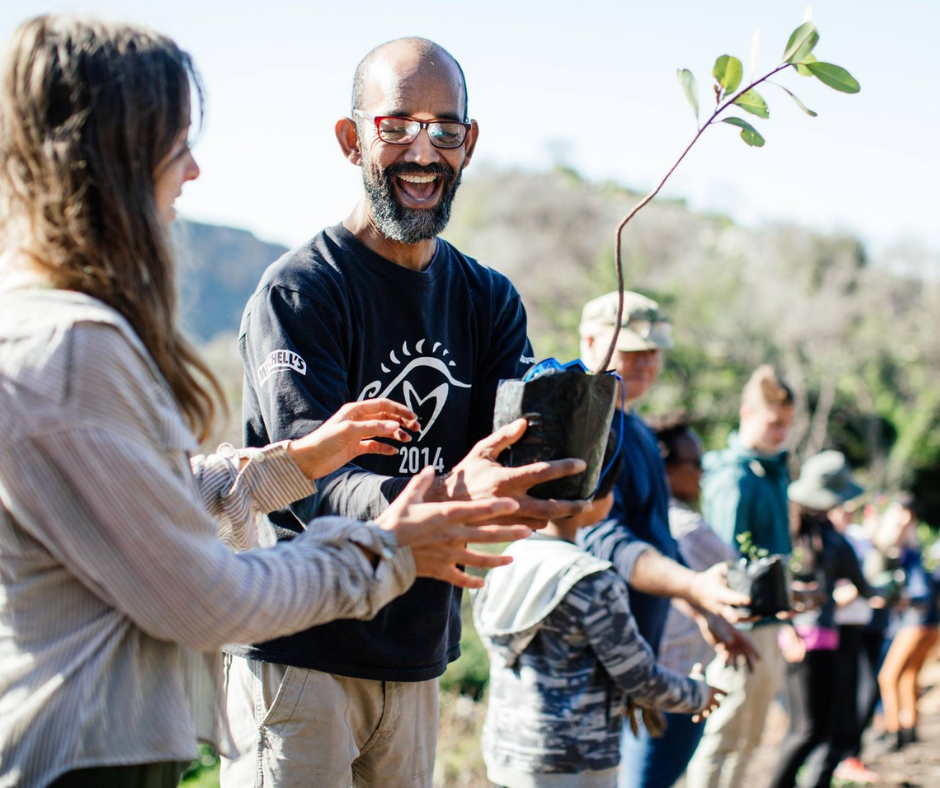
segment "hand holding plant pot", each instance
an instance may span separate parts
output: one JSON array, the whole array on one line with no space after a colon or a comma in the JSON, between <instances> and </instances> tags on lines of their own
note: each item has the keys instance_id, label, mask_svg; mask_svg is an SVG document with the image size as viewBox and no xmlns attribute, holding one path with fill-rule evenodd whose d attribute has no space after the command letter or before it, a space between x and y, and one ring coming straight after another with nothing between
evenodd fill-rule
<instances>
[{"instance_id":1,"label":"hand holding plant pot","mask_svg":"<svg viewBox=\"0 0 940 788\"><path fill-rule=\"evenodd\" d=\"M531 370L523 380L502 381L497 392L493 428L497 430L521 417L527 421L529 427L521 440L508 447L500 462L508 466L522 466L547 461L559 461L565 458L578 458L584 463L583 472L541 483L531 488L531 496L543 499L588 499L593 496L601 476L605 449L614 413L618 386L615 378L609 375L592 375L578 362L562 366L552 359L541 363Z\"/></svg>"},{"instance_id":2,"label":"hand holding plant pot","mask_svg":"<svg viewBox=\"0 0 940 788\"><path fill-rule=\"evenodd\" d=\"M491 435L478 442L462 461L447 475L437 480L435 489L430 490L429 500L475 500L491 498L511 498L519 504L519 509L509 517L498 518L493 522L521 524L534 528L544 527L548 521L577 515L590 506L590 501L539 499L529 494L532 488L544 483L582 473L587 465L583 460L569 458L535 462L515 467L504 467L498 460L502 453L518 442L525 432L528 423L523 419L518 419L497 430Z\"/></svg>"},{"instance_id":3,"label":"hand holding plant pot","mask_svg":"<svg viewBox=\"0 0 940 788\"><path fill-rule=\"evenodd\" d=\"M750 531L736 537L742 554L741 562L728 565L728 582L731 587L750 596L749 614L753 616L773 616L790 610L792 602L791 581L788 556L779 555L769 555L767 550L758 547L753 543Z\"/></svg>"}]
</instances>

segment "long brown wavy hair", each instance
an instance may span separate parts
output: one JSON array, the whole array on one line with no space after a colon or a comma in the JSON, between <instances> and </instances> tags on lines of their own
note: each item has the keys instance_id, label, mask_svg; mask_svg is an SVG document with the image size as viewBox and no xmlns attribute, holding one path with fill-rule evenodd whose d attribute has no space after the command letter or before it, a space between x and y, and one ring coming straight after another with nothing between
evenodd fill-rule
<instances>
[{"instance_id":1,"label":"long brown wavy hair","mask_svg":"<svg viewBox=\"0 0 940 788\"><path fill-rule=\"evenodd\" d=\"M156 173L189 126L193 109L201 120L204 100L200 80L191 58L170 39L138 26L65 16L41 16L23 23L12 36L0 76L0 214L4 221L4 248L16 248L30 257L55 288L84 292L116 309L136 331L169 384L188 423L201 440L207 439L224 396L217 380L178 328L177 315L176 262L168 229L160 217L154 196Z\"/></svg>"}]
</instances>

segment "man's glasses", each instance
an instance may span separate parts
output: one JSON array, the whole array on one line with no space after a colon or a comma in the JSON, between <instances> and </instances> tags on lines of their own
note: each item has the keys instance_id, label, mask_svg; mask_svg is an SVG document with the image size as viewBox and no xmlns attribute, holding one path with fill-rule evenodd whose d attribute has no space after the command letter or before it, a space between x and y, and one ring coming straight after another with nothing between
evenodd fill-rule
<instances>
[{"instance_id":1,"label":"man's glasses","mask_svg":"<svg viewBox=\"0 0 940 788\"><path fill-rule=\"evenodd\" d=\"M698 456L696 457L678 457L670 461L669 464L674 465L689 465L698 470L703 470L702 456Z\"/></svg>"},{"instance_id":2,"label":"man's glasses","mask_svg":"<svg viewBox=\"0 0 940 788\"><path fill-rule=\"evenodd\" d=\"M374 122L379 139L385 143L397 145L407 145L415 140L422 129L426 129L431 143L436 147L447 149L460 147L464 142L471 127L470 123L454 121L422 121L408 117L390 116L374 116L355 109L353 114L365 120Z\"/></svg>"}]
</instances>

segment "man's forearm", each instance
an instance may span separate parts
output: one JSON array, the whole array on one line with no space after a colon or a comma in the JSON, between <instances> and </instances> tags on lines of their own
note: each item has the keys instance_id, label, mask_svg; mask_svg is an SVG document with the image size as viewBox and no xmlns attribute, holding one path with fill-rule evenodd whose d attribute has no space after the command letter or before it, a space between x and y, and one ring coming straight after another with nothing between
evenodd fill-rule
<instances>
[{"instance_id":1,"label":"man's forearm","mask_svg":"<svg viewBox=\"0 0 940 788\"><path fill-rule=\"evenodd\" d=\"M409 478L395 478L373 473L354 466L346 466L318 481L319 493L291 507L304 523L315 517L335 515L361 520L374 520L401 492L407 484Z\"/></svg>"},{"instance_id":2,"label":"man's forearm","mask_svg":"<svg viewBox=\"0 0 940 788\"><path fill-rule=\"evenodd\" d=\"M696 577L695 573L653 549L646 549L636 560L629 583L636 590L648 594L682 599L693 603L693 585Z\"/></svg>"}]
</instances>

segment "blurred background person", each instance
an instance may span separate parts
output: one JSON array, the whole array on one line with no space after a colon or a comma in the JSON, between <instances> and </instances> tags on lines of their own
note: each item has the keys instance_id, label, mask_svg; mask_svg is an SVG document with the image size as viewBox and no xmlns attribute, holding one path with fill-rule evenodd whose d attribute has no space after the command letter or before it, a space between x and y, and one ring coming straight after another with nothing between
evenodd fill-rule
<instances>
[{"instance_id":1,"label":"blurred background person","mask_svg":"<svg viewBox=\"0 0 940 788\"><path fill-rule=\"evenodd\" d=\"M879 697L877 679L882 659L882 646L889 613L884 596L874 596L868 599L858 595L854 586L847 581L839 581L835 591L837 605L835 621L839 628L838 660L840 667L836 680L839 684L839 700L836 704L832 749L832 758L842 758L833 775L839 780L863 784L875 781L879 776L866 766L861 756L863 733L870 721ZM853 501L830 511L829 517L837 531L843 535L852 547L870 586L876 586L878 579L865 565L876 550L871 537L877 526L877 512L870 506L862 507ZM856 521L864 511L866 519L865 525Z\"/></svg>"},{"instance_id":2,"label":"blurred background person","mask_svg":"<svg viewBox=\"0 0 940 788\"><path fill-rule=\"evenodd\" d=\"M937 579L928 574L924 568L917 533L918 518L916 501L911 494L903 494L894 500L885 514L881 533L882 547L886 552L897 556L904 579L901 597L894 615L889 634L893 635L878 676L883 712L884 733L890 749L898 750L917 739L917 680L928 654L937 645L940 614Z\"/></svg>"},{"instance_id":3,"label":"blurred background person","mask_svg":"<svg viewBox=\"0 0 940 788\"><path fill-rule=\"evenodd\" d=\"M841 756L832 746L839 706L846 701L847 692L840 676L844 670L839 649L839 631L835 622L836 591L845 601L856 595L868 597L871 593L853 549L833 520L840 518L838 508L862 494L863 488L854 481L843 454L836 451L824 451L804 462L799 479L789 486L788 495L795 508L796 527L794 536L793 563L795 577L816 584L818 600L813 608L796 616L780 633L781 646L788 663L786 674L786 695L789 726L770 785L774 788L792 788L796 783L796 775L811 752L821 745L824 749L821 762L814 765L807 784L822 788L828 786ZM849 585L836 589L838 580L847 580Z\"/></svg>"},{"instance_id":4,"label":"blurred background person","mask_svg":"<svg viewBox=\"0 0 940 788\"><path fill-rule=\"evenodd\" d=\"M730 434L727 449L707 454L704 460L703 517L728 547L739 550L739 537L748 538L753 546L772 555L789 555L791 548L787 487L789 482L788 455L783 447L795 417L793 394L771 365L762 365L751 375L742 392L739 430ZM740 785L753 751L760 743L768 709L783 682L786 666L776 640L783 625L778 619L770 616L755 623L748 633L760 657L751 671L742 671L717 659L710 664L706 675L708 682L729 692L720 709L709 717L700 743L688 768L688 788L726 788Z\"/></svg>"}]
</instances>

